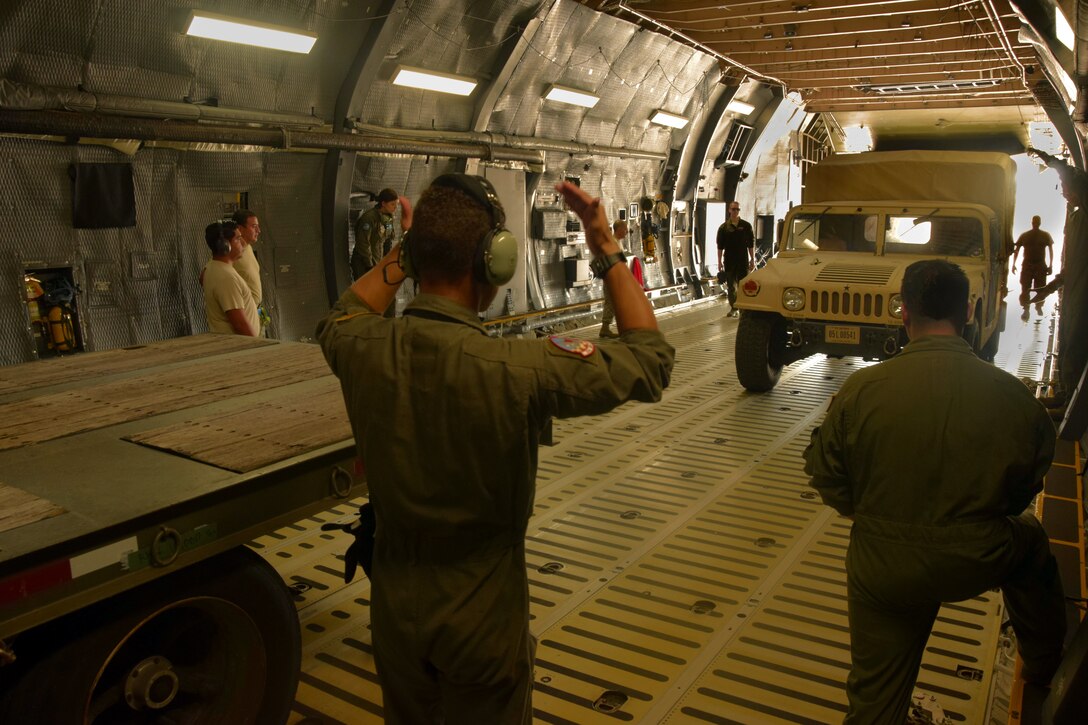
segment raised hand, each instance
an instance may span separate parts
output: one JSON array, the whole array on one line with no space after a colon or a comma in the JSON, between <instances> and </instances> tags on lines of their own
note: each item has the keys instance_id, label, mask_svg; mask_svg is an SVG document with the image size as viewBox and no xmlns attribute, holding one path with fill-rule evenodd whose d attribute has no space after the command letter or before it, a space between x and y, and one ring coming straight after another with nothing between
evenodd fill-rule
<instances>
[{"instance_id":1,"label":"raised hand","mask_svg":"<svg viewBox=\"0 0 1088 725\"><path fill-rule=\"evenodd\" d=\"M563 196L569 208L577 214L581 220L586 234L586 240L591 252L596 256L619 251L619 247L612 236L607 219L599 198L592 198L578 186L572 183L565 181L556 185L555 189Z\"/></svg>"}]
</instances>

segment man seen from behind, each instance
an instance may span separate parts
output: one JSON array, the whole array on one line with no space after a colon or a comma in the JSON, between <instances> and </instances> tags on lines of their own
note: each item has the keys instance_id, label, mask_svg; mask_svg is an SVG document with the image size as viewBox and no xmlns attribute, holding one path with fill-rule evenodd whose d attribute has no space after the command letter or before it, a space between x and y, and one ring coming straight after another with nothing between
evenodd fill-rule
<instances>
[{"instance_id":1,"label":"man seen from behind","mask_svg":"<svg viewBox=\"0 0 1088 725\"><path fill-rule=\"evenodd\" d=\"M1016 272L1017 259L1022 249L1024 256L1020 274L1021 292L1019 300L1023 308L1022 319L1028 319L1030 315L1029 308L1029 299L1033 290L1046 286L1048 275L1052 272L1053 256L1053 240L1050 234L1040 229L1041 217L1037 215L1032 217L1032 228L1019 236L1015 243L1012 258L1012 272ZM1037 313L1042 314L1044 304L1040 300L1037 304Z\"/></svg>"},{"instance_id":2,"label":"man seen from behind","mask_svg":"<svg viewBox=\"0 0 1088 725\"><path fill-rule=\"evenodd\" d=\"M516 264L518 244L504 228L503 208L486 178L448 173L436 179L423 194L414 213L414 224L403 242L351 286L316 330L326 358L341 384L377 520L371 590L373 648L387 723L530 723L534 640L529 629L529 605L524 538L534 502L538 442L548 419L606 412L629 400L656 401L669 381L674 351L659 332L651 306L624 263L599 202L568 182L556 187L583 222L596 271L611 291L620 338L599 343L565 338L511 339L490 337L479 320ZM405 277L397 257L419 282L419 292L398 319L381 317Z\"/></svg>"},{"instance_id":3,"label":"man seen from behind","mask_svg":"<svg viewBox=\"0 0 1088 725\"><path fill-rule=\"evenodd\" d=\"M902 281L903 320L910 342L896 357L853 374L841 387L805 453L805 470L824 503L853 520L846 565L852 667L847 680L848 723L904 723L929 633L942 603L965 600L1000 586L1017 640L1025 681L1047 686L1060 661L1065 629L1063 590L1043 526L1027 508L1038 493L1055 451L1055 432L1045 409L1018 379L977 358L961 335L968 316L969 280L959 267L944 260L926 260L909 265Z\"/></svg>"}]
</instances>

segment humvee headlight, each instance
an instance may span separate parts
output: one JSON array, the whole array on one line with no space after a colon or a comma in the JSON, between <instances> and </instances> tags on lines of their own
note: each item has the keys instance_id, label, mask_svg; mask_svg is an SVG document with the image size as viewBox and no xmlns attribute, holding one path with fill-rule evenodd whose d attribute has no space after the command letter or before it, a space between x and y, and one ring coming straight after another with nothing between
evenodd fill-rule
<instances>
[{"instance_id":1,"label":"humvee headlight","mask_svg":"<svg viewBox=\"0 0 1088 725\"><path fill-rule=\"evenodd\" d=\"M902 319L902 298L901 294L894 294L889 301L889 312L891 316L898 319Z\"/></svg>"},{"instance_id":2,"label":"humvee headlight","mask_svg":"<svg viewBox=\"0 0 1088 725\"><path fill-rule=\"evenodd\" d=\"M782 304L784 308L790 311L799 311L805 308L805 295L802 289L794 287L790 287L785 289L782 294Z\"/></svg>"}]
</instances>

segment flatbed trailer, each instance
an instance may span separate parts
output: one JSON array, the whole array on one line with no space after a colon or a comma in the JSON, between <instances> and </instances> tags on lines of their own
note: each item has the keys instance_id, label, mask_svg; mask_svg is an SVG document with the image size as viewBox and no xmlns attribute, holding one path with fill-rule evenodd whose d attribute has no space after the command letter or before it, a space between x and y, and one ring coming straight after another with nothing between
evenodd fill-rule
<instances>
[{"instance_id":1,"label":"flatbed trailer","mask_svg":"<svg viewBox=\"0 0 1088 725\"><path fill-rule=\"evenodd\" d=\"M169 722L282 722L290 710L298 675L299 635L292 593L272 568L243 544L259 536L358 495L363 490L339 387L316 345L203 334L129 349L87 354L0 369L0 660L0 722L110 722L131 717L167 716Z\"/></svg>"}]
</instances>

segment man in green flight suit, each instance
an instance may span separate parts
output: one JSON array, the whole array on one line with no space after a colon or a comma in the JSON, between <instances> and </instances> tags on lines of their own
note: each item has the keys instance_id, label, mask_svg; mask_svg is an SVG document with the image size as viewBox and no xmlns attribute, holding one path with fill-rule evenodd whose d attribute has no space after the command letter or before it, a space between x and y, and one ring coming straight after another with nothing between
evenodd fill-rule
<instances>
[{"instance_id":1,"label":"man in green flight suit","mask_svg":"<svg viewBox=\"0 0 1088 725\"><path fill-rule=\"evenodd\" d=\"M1046 686L1060 662L1065 630L1064 594L1045 531L1027 508L1041 487L1054 453L1055 433L1046 411L1018 379L978 359L961 336L968 314L969 281L959 267L941 259L910 264L902 280L903 320L910 342L897 357L855 373L845 382L805 451L806 471L825 504L853 520L846 564L852 667L846 685L849 707L845 723L904 723L925 646L941 603L965 600L1000 586L1018 642L1024 680Z\"/></svg>"},{"instance_id":2,"label":"man in green flight suit","mask_svg":"<svg viewBox=\"0 0 1088 725\"><path fill-rule=\"evenodd\" d=\"M400 202L397 192L387 187L377 194L375 206L363 213L355 224L355 244L351 257L351 266L353 279L358 279L377 264L384 255L389 252L394 240L394 215Z\"/></svg>"},{"instance_id":3,"label":"man in green flight suit","mask_svg":"<svg viewBox=\"0 0 1088 725\"><path fill-rule=\"evenodd\" d=\"M500 275L494 264L496 236L506 234L502 206L487 180L457 173L439 176L420 198L408 237L367 274L355 281L316 330L326 358L341 384L377 520L372 573L371 606L373 646L386 723L530 723L534 640L529 629L529 604L524 539L534 500L538 442L548 419L606 412L628 400L657 401L668 383L675 352L658 330L652 309L612 238L600 202L568 182L556 187L583 222L594 265L613 295L620 338L599 343L566 338L510 339L490 337L478 319L497 294ZM386 319L376 312L386 308L406 275L409 269L421 288L401 318ZM517 263L517 241L508 235L503 243L513 243L512 264Z\"/></svg>"}]
</instances>

